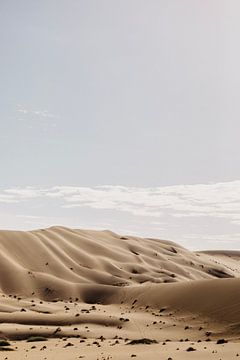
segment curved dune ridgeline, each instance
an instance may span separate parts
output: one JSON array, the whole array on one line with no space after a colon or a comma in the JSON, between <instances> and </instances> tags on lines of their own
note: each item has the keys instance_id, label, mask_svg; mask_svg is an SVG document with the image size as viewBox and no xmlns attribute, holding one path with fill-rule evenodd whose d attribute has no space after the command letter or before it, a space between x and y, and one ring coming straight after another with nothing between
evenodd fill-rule
<instances>
[{"instance_id":1,"label":"curved dune ridgeline","mask_svg":"<svg viewBox=\"0 0 240 360\"><path fill-rule=\"evenodd\" d=\"M240 276L238 253L225 255L232 260L231 267L221 261L222 253L199 253L191 252L172 242L154 239L120 236L109 231L99 231L73 230L61 227L55 227L48 229L25 232L11 231L0 231L0 290L6 294L20 294L24 296L31 296L33 292L38 298L53 299L60 297L67 299L72 296L81 294L81 290L85 284L92 285L106 285L119 287L136 285L146 283L171 283L205 279L232 278Z\"/></svg>"},{"instance_id":2,"label":"curved dune ridgeline","mask_svg":"<svg viewBox=\"0 0 240 360\"><path fill-rule=\"evenodd\" d=\"M167 340L177 342L190 341L197 343L203 341L217 341L220 336L238 342L240 323L240 251L216 251L192 252L173 242L163 240L119 235L109 231L74 230L62 227L53 227L34 231L0 231L0 337L10 339L26 339L32 336L43 336L49 339L68 337L85 341L92 339L129 339L149 338L155 341L143 340L152 344ZM132 343L141 343L140 339Z\"/></svg>"}]
</instances>

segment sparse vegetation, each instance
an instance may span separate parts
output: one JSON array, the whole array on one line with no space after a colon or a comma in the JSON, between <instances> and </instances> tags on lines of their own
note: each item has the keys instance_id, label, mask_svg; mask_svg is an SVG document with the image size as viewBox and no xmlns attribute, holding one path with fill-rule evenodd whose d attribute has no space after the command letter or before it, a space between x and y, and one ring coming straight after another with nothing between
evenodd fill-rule
<instances>
[{"instance_id":1,"label":"sparse vegetation","mask_svg":"<svg viewBox=\"0 0 240 360\"><path fill-rule=\"evenodd\" d=\"M11 344L6 340L2 340L1 338L0 343L0 347L6 346L10 346Z\"/></svg>"},{"instance_id":2,"label":"sparse vegetation","mask_svg":"<svg viewBox=\"0 0 240 360\"><path fill-rule=\"evenodd\" d=\"M218 339L216 343L217 344L223 344L229 342L227 340L223 339Z\"/></svg>"},{"instance_id":3,"label":"sparse vegetation","mask_svg":"<svg viewBox=\"0 0 240 360\"><path fill-rule=\"evenodd\" d=\"M132 345L143 344L147 345L159 343L157 341L153 339L143 338L141 339L135 339L128 342L127 345Z\"/></svg>"},{"instance_id":4,"label":"sparse vegetation","mask_svg":"<svg viewBox=\"0 0 240 360\"><path fill-rule=\"evenodd\" d=\"M6 340L2 339L0 341L0 351L14 351L14 349L8 346L12 345Z\"/></svg>"},{"instance_id":5,"label":"sparse vegetation","mask_svg":"<svg viewBox=\"0 0 240 360\"><path fill-rule=\"evenodd\" d=\"M41 336L32 336L28 338L27 341L28 342L35 342L41 341L45 341L49 340L45 337Z\"/></svg>"},{"instance_id":6,"label":"sparse vegetation","mask_svg":"<svg viewBox=\"0 0 240 360\"><path fill-rule=\"evenodd\" d=\"M188 352L196 351L196 349L192 347L190 347L185 350Z\"/></svg>"}]
</instances>

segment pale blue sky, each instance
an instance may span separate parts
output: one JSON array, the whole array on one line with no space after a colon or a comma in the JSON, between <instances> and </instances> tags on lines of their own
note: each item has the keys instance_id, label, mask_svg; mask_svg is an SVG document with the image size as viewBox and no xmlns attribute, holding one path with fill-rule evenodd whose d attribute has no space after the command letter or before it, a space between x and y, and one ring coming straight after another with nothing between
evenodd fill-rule
<instances>
[{"instance_id":1,"label":"pale blue sky","mask_svg":"<svg viewBox=\"0 0 240 360\"><path fill-rule=\"evenodd\" d=\"M194 216L186 209L184 217L171 217L158 201L159 216L147 213L126 215L126 209L114 209L108 206L103 209L82 205L75 208L66 208L46 196L31 198L30 204L24 197L16 203L3 201L5 190L18 187L21 191L30 186L35 189L51 189L56 186L68 186L81 187L82 194L97 186L118 185L137 188L147 192L151 187L155 193L166 186L225 183L239 195L240 187L236 181L240 179L239 153L240 113L240 51L239 47L240 27L240 4L238 0L65 0L0 0L0 160L1 168L0 191L0 227L29 228L60 223L71 226L92 227L108 227L112 229L179 239L194 247L204 246L213 247L209 241L223 236L225 242L215 247L240 247L240 220L236 225L236 214L239 218L240 203L238 208L231 208L233 217L226 216L221 220L211 212L206 216ZM222 198L216 195L216 204L212 201L212 207L221 204ZM139 208L148 208L149 203L145 202ZM215 186L221 192L223 187ZM38 215L46 220L40 221Z\"/></svg>"}]
</instances>

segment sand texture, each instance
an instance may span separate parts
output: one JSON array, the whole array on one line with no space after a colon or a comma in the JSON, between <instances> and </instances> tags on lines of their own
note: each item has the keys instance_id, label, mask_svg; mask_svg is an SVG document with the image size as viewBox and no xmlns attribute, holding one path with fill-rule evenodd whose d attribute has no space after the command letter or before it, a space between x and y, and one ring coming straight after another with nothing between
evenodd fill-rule
<instances>
[{"instance_id":1,"label":"sand texture","mask_svg":"<svg viewBox=\"0 0 240 360\"><path fill-rule=\"evenodd\" d=\"M76 359L103 360L123 360L132 358L153 360L196 359L234 359L240 357L240 251L217 251L191 252L175 243L163 240L119 235L109 231L74 230L62 227L52 228L26 232L20 231L0 231L0 339L0 359L45 359L72 360Z\"/></svg>"}]
</instances>

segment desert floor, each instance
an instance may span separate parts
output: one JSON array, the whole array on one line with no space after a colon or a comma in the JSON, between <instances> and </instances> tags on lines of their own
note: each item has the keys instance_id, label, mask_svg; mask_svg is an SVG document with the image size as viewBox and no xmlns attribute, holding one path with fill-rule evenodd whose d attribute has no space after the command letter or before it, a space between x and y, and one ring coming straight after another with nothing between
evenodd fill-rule
<instances>
[{"instance_id":1,"label":"desert floor","mask_svg":"<svg viewBox=\"0 0 240 360\"><path fill-rule=\"evenodd\" d=\"M0 231L0 339L0 359L62 359L66 360L83 359L105 360L109 359L124 360L130 358L158 360L183 359L234 359L240 356L240 251L222 251L192 252L170 241L118 235L109 231L74 230L60 227L27 232L7 231Z\"/></svg>"}]
</instances>

